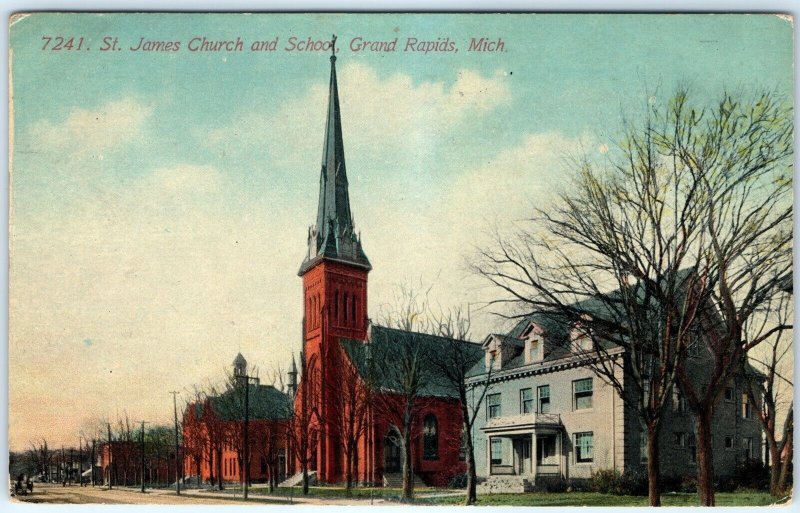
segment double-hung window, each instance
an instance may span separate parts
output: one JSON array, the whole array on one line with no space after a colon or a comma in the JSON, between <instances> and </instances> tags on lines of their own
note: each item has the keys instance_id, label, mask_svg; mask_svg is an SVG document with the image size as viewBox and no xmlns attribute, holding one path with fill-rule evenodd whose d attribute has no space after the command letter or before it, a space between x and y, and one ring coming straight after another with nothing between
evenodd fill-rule
<instances>
[{"instance_id":1,"label":"double-hung window","mask_svg":"<svg viewBox=\"0 0 800 513\"><path fill-rule=\"evenodd\" d=\"M521 403L520 410L523 414L533 413L534 403L533 397L533 393L531 388L520 389L520 399Z\"/></svg>"},{"instance_id":2,"label":"double-hung window","mask_svg":"<svg viewBox=\"0 0 800 513\"><path fill-rule=\"evenodd\" d=\"M491 465L499 465L503 463L502 454L502 440L498 438L492 438L490 446L491 456Z\"/></svg>"},{"instance_id":3,"label":"double-hung window","mask_svg":"<svg viewBox=\"0 0 800 513\"><path fill-rule=\"evenodd\" d=\"M742 418L747 419L752 419L752 410L750 401L747 393L742 393Z\"/></svg>"},{"instance_id":4,"label":"double-hung window","mask_svg":"<svg viewBox=\"0 0 800 513\"><path fill-rule=\"evenodd\" d=\"M575 433L575 445L576 463L588 463L593 461L593 432Z\"/></svg>"},{"instance_id":5,"label":"double-hung window","mask_svg":"<svg viewBox=\"0 0 800 513\"><path fill-rule=\"evenodd\" d=\"M593 382L593 378L586 378L574 381L573 382L574 400L573 409L576 410L588 409L592 408Z\"/></svg>"},{"instance_id":6,"label":"double-hung window","mask_svg":"<svg viewBox=\"0 0 800 513\"><path fill-rule=\"evenodd\" d=\"M487 396L487 414L489 419L497 417L500 417L501 413L501 394L491 394Z\"/></svg>"},{"instance_id":7,"label":"double-hung window","mask_svg":"<svg viewBox=\"0 0 800 513\"><path fill-rule=\"evenodd\" d=\"M538 386L537 392L538 394L538 413L550 413L550 389L549 385Z\"/></svg>"}]
</instances>

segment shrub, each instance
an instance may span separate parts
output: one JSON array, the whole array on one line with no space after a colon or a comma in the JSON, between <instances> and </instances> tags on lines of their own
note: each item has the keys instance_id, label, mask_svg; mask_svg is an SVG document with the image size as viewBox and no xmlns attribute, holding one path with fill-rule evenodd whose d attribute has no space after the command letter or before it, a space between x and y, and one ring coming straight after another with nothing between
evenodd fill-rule
<instances>
[{"instance_id":1,"label":"shrub","mask_svg":"<svg viewBox=\"0 0 800 513\"><path fill-rule=\"evenodd\" d=\"M758 490L768 490L770 478L769 475L769 468L763 464L760 460L748 459L737 462L732 479L733 482L737 488L742 488Z\"/></svg>"},{"instance_id":2,"label":"shrub","mask_svg":"<svg viewBox=\"0 0 800 513\"><path fill-rule=\"evenodd\" d=\"M468 478L467 473L460 473L454 475L450 480L448 484L448 488L461 489L466 488Z\"/></svg>"},{"instance_id":3,"label":"shrub","mask_svg":"<svg viewBox=\"0 0 800 513\"><path fill-rule=\"evenodd\" d=\"M648 477L645 471L627 471L621 475L619 479L616 493L619 495L642 496L648 496Z\"/></svg>"},{"instance_id":4,"label":"shrub","mask_svg":"<svg viewBox=\"0 0 800 513\"><path fill-rule=\"evenodd\" d=\"M592 474L590 486L592 491L601 493L610 494L615 493L616 487L620 476L618 471L609 469L600 470Z\"/></svg>"},{"instance_id":5,"label":"shrub","mask_svg":"<svg viewBox=\"0 0 800 513\"><path fill-rule=\"evenodd\" d=\"M685 475L681 478L678 491L685 493L697 493L697 483L696 476L692 475Z\"/></svg>"},{"instance_id":6,"label":"shrub","mask_svg":"<svg viewBox=\"0 0 800 513\"><path fill-rule=\"evenodd\" d=\"M562 493L567 491L567 486L566 482L562 479L558 478L552 478L548 479L538 479L541 483L541 490L546 492L557 493ZM539 486L537 483L537 489Z\"/></svg>"},{"instance_id":7,"label":"shrub","mask_svg":"<svg viewBox=\"0 0 800 513\"><path fill-rule=\"evenodd\" d=\"M648 480L646 472L640 471L627 471L621 474L615 470L601 470L592 474L591 483L591 490L595 492L620 495L646 496L648 493Z\"/></svg>"}]
</instances>

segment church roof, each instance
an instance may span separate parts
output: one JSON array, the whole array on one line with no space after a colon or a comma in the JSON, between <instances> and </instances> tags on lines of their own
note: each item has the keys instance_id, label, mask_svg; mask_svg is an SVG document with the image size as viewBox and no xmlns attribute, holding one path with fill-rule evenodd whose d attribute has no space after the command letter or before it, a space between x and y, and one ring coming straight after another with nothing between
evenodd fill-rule
<instances>
[{"instance_id":1,"label":"church roof","mask_svg":"<svg viewBox=\"0 0 800 513\"><path fill-rule=\"evenodd\" d=\"M371 266L361 246L360 238L356 232L350 207L342 131L337 79L335 65L336 57L332 54L329 90L329 98L321 167L318 209L316 225L310 228L308 237L309 251L299 271L301 275L320 261L326 259L346 262L370 270Z\"/></svg>"},{"instance_id":2,"label":"church roof","mask_svg":"<svg viewBox=\"0 0 800 513\"><path fill-rule=\"evenodd\" d=\"M233 366L236 367L246 367L247 362L241 353L238 353L233 362Z\"/></svg>"},{"instance_id":3,"label":"church roof","mask_svg":"<svg viewBox=\"0 0 800 513\"><path fill-rule=\"evenodd\" d=\"M412 352L417 355L421 368L421 380L422 390L419 396L427 396L453 398L458 398L457 391L441 372L440 367L435 364L434 359L443 357L448 354L448 345L459 344L468 360L477 361L483 359L483 352L480 345L466 341L379 326L370 325L368 344L363 341L343 338L340 343L349 359L363 379L374 382L377 387L386 392L399 391L401 387L402 374L395 363L404 355Z\"/></svg>"}]
</instances>

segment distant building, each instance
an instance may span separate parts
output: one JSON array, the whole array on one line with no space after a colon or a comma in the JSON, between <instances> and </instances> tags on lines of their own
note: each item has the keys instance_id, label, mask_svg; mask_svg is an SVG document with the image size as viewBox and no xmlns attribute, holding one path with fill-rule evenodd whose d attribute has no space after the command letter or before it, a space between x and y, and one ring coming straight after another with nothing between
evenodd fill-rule
<instances>
[{"instance_id":1,"label":"distant building","mask_svg":"<svg viewBox=\"0 0 800 513\"><path fill-rule=\"evenodd\" d=\"M183 472L186 480L199 479L202 483L237 482L242 481L244 453L244 422L247 415L251 482L266 482L271 476L280 481L293 472L293 461L289 454L289 439L287 431L292 413L292 400L290 396L269 385L263 385L256 379L248 383L246 376L247 362L239 353L233 363L233 383L226 391L218 395L207 397L188 406L183 419L184 465ZM245 412L245 398L248 407Z\"/></svg>"}]
</instances>

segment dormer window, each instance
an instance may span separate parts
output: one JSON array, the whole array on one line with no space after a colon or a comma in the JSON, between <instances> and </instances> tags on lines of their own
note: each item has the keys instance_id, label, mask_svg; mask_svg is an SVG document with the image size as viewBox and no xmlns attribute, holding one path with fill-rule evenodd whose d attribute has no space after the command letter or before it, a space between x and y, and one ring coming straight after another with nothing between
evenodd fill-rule
<instances>
[{"instance_id":1,"label":"dormer window","mask_svg":"<svg viewBox=\"0 0 800 513\"><path fill-rule=\"evenodd\" d=\"M529 357L531 362L536 362L541 360L541 343L537 340L531 340L529 346L530 344Z\"/></svg>"},{"instance_id":2,"label":"dormer window","mask_svg":"<svg viewBox=\"0 0 800 513\"><path fill-rule=\"evenodd\" d=\"M544 331L537 325L532 323L522 332L521 337L525 343L525 363L529 364L543 361L544 351Z\"/></svg>"},{"instance_id":3,"label":"dormer window","mask_svg":"<svg viewBox=\"0 0 800 513\"><path fill-rule=\"evenodd\" d=\"M579 354L591 351L594 349L591 333L586 323L579 321L574 324L570 334L570 340L572 352ZM588 316L584 315L582 318L587 321L592 319Z\"/></svg>"},{"instance_id":4,"label":"dormer window","mask_svg":"<svg viewBox=\"0 0 800 513\"><path fill-rule=\"evenodd\" d=\"M486 368L495 370L500 369L501 360L496 349L492 349L486 353Z\"/></svg>"}]
</instances>

